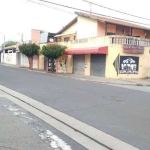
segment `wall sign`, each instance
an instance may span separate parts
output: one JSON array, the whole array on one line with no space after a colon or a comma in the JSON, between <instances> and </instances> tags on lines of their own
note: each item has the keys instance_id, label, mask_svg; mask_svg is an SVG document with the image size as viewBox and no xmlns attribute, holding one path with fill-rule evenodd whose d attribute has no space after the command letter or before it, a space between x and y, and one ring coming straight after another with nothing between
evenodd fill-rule
<instances>
[{"instance_id":1,"label":"wall sign","mask_svg":"<svg viewBox=\"0 0 150 150\"><path fill-rule=\"evenodd\" d=\"M83 43L87 43L88 42L88 38L84 38L86 39L80 39L71 41L72 44Z\"/></svg>"},{"instance_id":2,"label":"wall sign","mask_svg":"<svg viewBox=\"0 0 150 150\"><path fill-rule=\"evenodd\" d=\"M134 45L130 45L124 44L123 47L123 52L126 53L139 54L143 54L144 52L144 46Z\"/></svg>"},{"instance_id":3,"label":"wall sign","mask_svg":"<svg viewBox=\"0 0 150 150\"><path fill-rule=\"evenodd\" d=\"M120 56L120 61L119 74L138 74L139 62L139 57L131 56Z\"/></svg>"}]
</instances>

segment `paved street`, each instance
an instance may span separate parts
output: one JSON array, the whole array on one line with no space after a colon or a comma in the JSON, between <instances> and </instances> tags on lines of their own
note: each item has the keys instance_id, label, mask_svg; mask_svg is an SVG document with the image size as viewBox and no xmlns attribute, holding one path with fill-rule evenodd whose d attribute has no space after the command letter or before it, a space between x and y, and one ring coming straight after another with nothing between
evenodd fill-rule
<instances>
[{"instance_id":1,"label":"paved street","mask_svg":"<svg viewBox=\"0 0 150 150\"><path fill-rule=\"evenodd\" d=\"M86 150L86 149L65 135L43 121L12 102L6 97L3 95L6 94L1 91L0 92L0 119L1 117L0 126L0 150L75 150L77 149L82 150Z\"/></svg>"},{"instance_id":2,"label":"paved street","mask_svg":"<svg viewBox=\"0 0 150 150\"><path fill-rule=\"evenodd\" d=\"M150 149L150 132L149 128L150 124L150 116L149 118L150 110L149 108L150 104L150 93L148 92L150 87L147 87L146 90L134 90L134 87L130 88L117 86L107 85L85 81L82 81L64 77L62 77L44 73L40 73L29 71L24 69L20 69L3 66L0 65L0 84L19 92L39 101L55 109L65 113L96 128L109 134L142 150Z\"/></svg>"}]
</instances>

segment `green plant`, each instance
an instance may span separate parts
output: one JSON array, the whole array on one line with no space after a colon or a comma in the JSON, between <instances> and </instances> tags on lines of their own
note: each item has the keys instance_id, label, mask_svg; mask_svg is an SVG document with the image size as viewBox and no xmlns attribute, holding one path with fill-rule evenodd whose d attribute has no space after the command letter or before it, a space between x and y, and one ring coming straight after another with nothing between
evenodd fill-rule
<instances>
[{"instance_id":1,"label":"green plant","mask_svg":"<svg viewBox=\"0 0 150 150\"><path fill-rule=\"evenodd\" d=\"M33 43L29 43L27 44L23 44L19 46L19 48L20 52L28 57L29 63L29 68L32 69L33 65L33 56L38 54L39 52L40 47L37 45Z\"/></svg>"},{"instance_id":2,"label":"green plant","mask_svg":"<svg viewBox=\"0 0 150 150\"><path fill-rule=\"evenodd\" d=\"M66 46L64 46L55 44L53 45L47 45L42 47L41 54L42 54L48 58L48 62L50 58L51 62L52 66L51 65L52 69L52 72L54 72L55 66L55 60L61 56L62 56L66 48Z\"/></svg>"}]
</instances>

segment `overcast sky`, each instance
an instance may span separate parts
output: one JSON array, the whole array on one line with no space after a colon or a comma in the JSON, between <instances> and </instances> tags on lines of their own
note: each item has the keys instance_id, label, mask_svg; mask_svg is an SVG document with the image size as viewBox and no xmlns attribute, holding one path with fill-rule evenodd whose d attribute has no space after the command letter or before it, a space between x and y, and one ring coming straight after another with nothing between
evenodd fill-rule
<instances>
[{"instance_id":1,"label":"overcast sky","mask_svg":"<svg viewBox=\"0 0 150 150\"><path fill-rule=\"evenodd\" d=\"M46 3L43 3L38 0L0 0L0 45L3 41L3 37L2 32L6 37L6 41L9 40L20 40L21 38L21 34L22 32L24 36L24 40L30 40L31 36L31 28L36 29L45 30L51 32L57 32L75 17L74 10L65 8L63 7L58 7L58 6ZM134 0L128 0L124 1L118 0L102 0L104 1L96 0L91 0L93 3L97 3L98 4L125 12L131 14L147 18L150 18L149 11L150 10L149 5L150 2L147 0L138 1ZM88 3L82 0L46 0L51 2L78 8L79 9L95 12L106 15L113 16L129 20L141 22L143 23L150 24L150 21L136 18L118 13L109 10L98 6L91 5ZM39 3L44 5L35 4Z\"/></svg>"}]
</instances>

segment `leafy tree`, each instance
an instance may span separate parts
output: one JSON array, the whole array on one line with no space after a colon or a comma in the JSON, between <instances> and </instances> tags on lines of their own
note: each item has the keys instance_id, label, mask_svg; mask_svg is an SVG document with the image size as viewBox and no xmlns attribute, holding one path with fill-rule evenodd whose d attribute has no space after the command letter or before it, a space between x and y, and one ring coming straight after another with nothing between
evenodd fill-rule
<instances>
[{"instance_id":1,"label":"leafy tree","mask_svg":"<svg viewBox=\"0 0 150 150\"><path fill-rule=\"evenodd\" d=\"M7 47L12 46L17 44L17 42L15 41L6 41L5 43L5 47ZM4 47L4 43L3 42L2 47Z\"/></svg>"},{"instance_id":2,"label":"leafy tree","mask_svg":"<svg viewBox=\"0 0 150 150\"><path fill-rule=\"evenodd\" d=\"M29 43L27 44L23 44L19 46L19 48L20 52L28 57L29 63L29 68L32 69L33 69L33 56L38 54L40 47L37 45L33 43Z\"/></svg>"},{"instance_id":3,"label":"leafy tree","mask_svg":"<svg viewBox=\"0 0 150 150\"><path fill-rule=\"evenodd\" d=\"M62 56L66 48L65 46L55 44L53 45L45 45L42 47L41 54L42 54L48 58L48 62L50 58L51 62L51 66L52 64L51 68L53 73L55 69L55 60L61 56Z\"/></svg>"}]
</instances>

